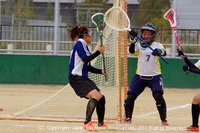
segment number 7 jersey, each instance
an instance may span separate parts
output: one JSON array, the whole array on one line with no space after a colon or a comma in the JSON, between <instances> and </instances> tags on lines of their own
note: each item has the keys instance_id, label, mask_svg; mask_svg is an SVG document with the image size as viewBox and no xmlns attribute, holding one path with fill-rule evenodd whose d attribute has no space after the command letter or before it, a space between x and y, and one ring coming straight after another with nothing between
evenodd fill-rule
<instances>
[{"instance_id":1,"label":"number 7 jersey","mask_svg":"<svg viewBox=\"0 0 200 133\"><path fill-rule=\"evenodd\" d=\"M135 45L135 53L132 55L136 55L138 56L138 60L137 65L136 74L143 76L153 76L158 75L162 73L161 70L160 62L159 57L160 56L154 56L150 53L152 53L152 50L151 49L147 47L145 48L141 46L140 42L137 42ZM158 48L164 50L165 50L162 44L158 42L153 41L151 45L152 49Z\"/></svg>"}]
</instances>

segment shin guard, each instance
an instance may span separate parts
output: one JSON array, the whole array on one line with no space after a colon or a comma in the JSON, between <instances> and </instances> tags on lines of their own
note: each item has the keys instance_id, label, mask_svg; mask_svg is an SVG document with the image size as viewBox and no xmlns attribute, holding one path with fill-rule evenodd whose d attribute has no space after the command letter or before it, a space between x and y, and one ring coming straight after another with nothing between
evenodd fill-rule
<instances>
[{"instance_id":1,"label":"shin guard","mask_svg":"<svg viewBox=\"0 0 200 133\"><path fill-rule=\"evenodd\" d=\"M166 121L167 114L166 113L166 103L163 97L163 94L159 92L155 92L154 91L153 96L156 102L156 106L160 116L161 121Z\"/></svg>"},{"instance_id":2,"label":"shin guard","mask_svg":"<svg viewBox=\"0 0 200 133\"><path fill-rule=\"evenodd\" d=\"M164 100L162 103L156 103L157 109L159 113L161 121L166 121L166 104Z\"/></svg>"},{"instance_id":3,"label":"shin guard","mask_svg":"<svg viewBox=\"0 0 200 133\"><path fill-rule=\"evenodd\" d=\"M197 127L198 127L199 115L200 110L199 107L200 109L199 104L192 104L191 110L192 116L192 126Z\"/></svg>"},{"instance_id":4,"label":"shin guard","mask_svg":"<svg viewBox=\"0 0 200 133\"><path fill-rule=\"evenodd\" d=\"M105 98L103 95L101 99L100 99L96 109L96 111L98 118L98 126L100 126L104 124L104 120L105 110L105 102L106 104Z\"/></svg>"},{"instance_id":5,"label":"shin guard","mask_svg":"<svg viewBox=\"0 0 200 133\"><path fill-rule=\"evenodd\" d=\"M125 110L126 119L132 119L132 115L134 107L134 101L136 100L137 96L133 94L129 94L127 98L124 102L124 106Z\"/></svg>"},{"instance_id":6,"label":"shin guard","mask_svg":"<svg viewBox=\"0 0 200 133\"><path fill-rule=\"evenodd\" d=\"M84 124L87 124L90 120L91 122L91 118L95 108L97 106L98 102L96 99L92 98L88 101L86 112L86 118Z\"/></svg>"}]
</instances>

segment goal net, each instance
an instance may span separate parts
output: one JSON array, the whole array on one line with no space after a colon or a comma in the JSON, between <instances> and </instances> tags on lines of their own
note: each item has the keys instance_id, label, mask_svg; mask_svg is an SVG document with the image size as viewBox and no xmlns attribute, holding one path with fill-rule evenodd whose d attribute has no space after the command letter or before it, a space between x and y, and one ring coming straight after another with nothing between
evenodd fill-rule
<instances>
[{"instance_id":1,"label":"goal net","mask_svg":"<svg viewBox=\"0 0 200 133\"><path fill-rule=\"evenodd\" d=\"M128 85L128 81L127 70L128 69L127 62L127 53L128 41L127 32L118 31L114 30L107 26L105 26L103 33L103 44L105 47L105 54L104 52L105 60L106 70L110 76L106 82L104 76L96 74L89 73L89 78L93 80L97 85L106 99L106 103L105 120L109 123L114 123L122 121L123 117L123 107L124 97L126 97L126 93ZM77 96L74 91L69 84L68 84L55 94L43 101L31 107L17 112L12 114L14 119L32 120L55 121L84 121L85 117L85 113L86 107L88 100L82 99ZM103 68L102 56L98 56L94 61L93 59L92 65L98 68ZM126 0L115 0L113 6L118 6L122 7L127 12L127 4ZM111 16L110 21L116 22L117 21L119 25L123 25L123 20L119 19L119 16ZM95 110L91 120L97 121L97 115ZM95 52L100 45L100 40L94 50Z\"/></svg>"}]
</instances>

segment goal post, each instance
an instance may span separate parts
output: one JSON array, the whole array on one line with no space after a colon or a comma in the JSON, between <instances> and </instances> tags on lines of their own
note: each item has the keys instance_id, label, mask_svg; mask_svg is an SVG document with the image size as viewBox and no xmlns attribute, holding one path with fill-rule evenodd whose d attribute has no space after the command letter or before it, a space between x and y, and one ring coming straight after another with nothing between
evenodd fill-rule
<instances>
[{"instance_id":1,"label":"goal post","mask_svg":"<svg viewBox=\"0 0 200 133\"><path fill-rule=\"evenodd\" d=\"M110 123L118 123L122 121L124 116L123 105L124 99L126 98L126 94L128 87L128 50L127 52L128 46L128 35L127 31L117 31L113 29L106 25L103 31L103 44L105 47L105 53L104 51L105 58L105 62L106 70L109 76L107 81L105 81L105 77L101 75L89 73L89 78L95 82L100 89L102 93L106 99L105 122ZM43 101L26 109L13 113L10 119L23 120L29 120L52 121L69 121L73 122L84 121L85 117L85 113L86 107L88 100L85 100L77 96L74 91L69 84L68 84L55 94ZM127 0L114 0L113 6L120 6L127 13ZM98 68L103 69L102 56L99 56L91 62L93 66ZM119 25L123 25L123 20L121 20L119 16L111 16L108 21L118 21ZM97 121L97 115L95 110L91 120ZM101 41L100 43L100 39L93 51L95 51L99 48Z\"/></svg>"}]
</instances>

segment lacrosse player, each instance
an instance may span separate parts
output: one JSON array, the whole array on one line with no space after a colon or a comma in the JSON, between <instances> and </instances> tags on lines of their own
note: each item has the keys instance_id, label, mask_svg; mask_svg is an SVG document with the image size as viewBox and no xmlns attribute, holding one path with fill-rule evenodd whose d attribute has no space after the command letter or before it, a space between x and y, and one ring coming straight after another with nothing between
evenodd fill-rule
<instances>
[{"instance_id":1,"label":"lacrosse player","mask_svg":"<svg viewBox=\"0 0 200 133\"><path fill-rule=\"evenodd\" d=\"M107 128L107 125L104 124L105 104L105 99L104 95L101 94L100 90L93 81L88 78L88 72L96 73L97 74L101 74L107 77L109 75L103 71L103 70L95 68L91 66L90 61L91 61L102 53L103 53L105 49L104 46L100 46L98 50L92 54L89 49L88 46L92 41L92 31L89 30L86 26L82 25L80 26L75 26L69 31L70 37L70 38L74 43L75 39L76 41L71 52L70 60L69 65L69 82L71 86L79 97L89 99L86 109L86 118L83 127L85 130L92 131L97 131L97 130L93 125L91 121L91 119L94 109L96 108L97 113L98 117L98 126L103 128Z\"/></svg>"},{"instance_id":2,"label":"lacrosse player","mask_svg":"<svg viewBox=\"0 0 200 133\"><path fill-rule=\"evenodd\" d=\"M160 116L162 126L168 126L168 123L166 119L166 103L163 97L164 92L163 87L163 82L161 72L161 68L159 60L159 56L165 56L166 52L162 44L157 42L155 42L156 31L156 27L152 24L150 23L146 23L141 29L141 38L152 47L153 51L149 48L146 46L144 42L138 41L136 40L138 34L132 29L129 33L131 37L131 44L129 48L129 52L134 55L135 53L138 57L138 61L137 64L136 75L133 77L131 82L127 93L128 95L124 102L125 114L126 117L123 123L131 123L132 115L134 107L134 103L138 96L144 91L145 87L149 87L152 91L152 95L156 102L156 106Z\"/></svg>"},{"instance_id":3,"label":"lacrosse player","mask_svg":"<svg viewBox=\"0 0 200 133\"><path fill-rule=\"evenodd\" d=\"M199 119L200 107L200 93L197 94L193 97L191 106L192 120L192 125L187 128L186 131L197 132L199 132L199 127L198 123ZM184 72L192 72L198 74L200 74L200 60L194 64L190 61L184 53L185 52L181 49L178 49L178 55L183 57L184 61L185 61L186 65L182 65L184 66L182 67Z\"/></svg>"}]
</instances>

